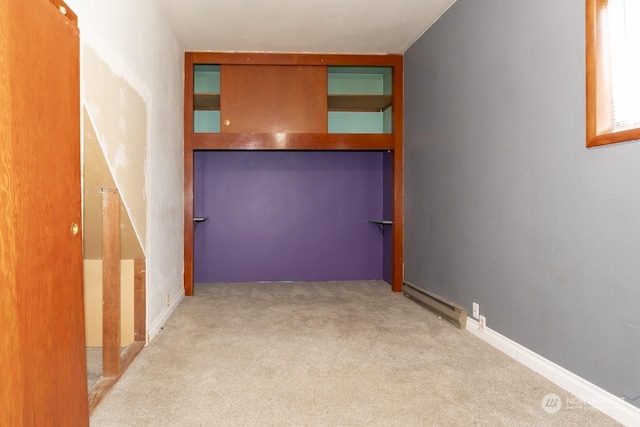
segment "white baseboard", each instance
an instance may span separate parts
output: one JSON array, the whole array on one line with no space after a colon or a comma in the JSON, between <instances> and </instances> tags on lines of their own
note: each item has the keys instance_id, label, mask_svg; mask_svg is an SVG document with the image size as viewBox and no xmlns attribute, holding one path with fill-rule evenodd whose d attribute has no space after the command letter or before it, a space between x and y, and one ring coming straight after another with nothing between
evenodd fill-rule
<instances>
[{"instance_id":1,"label":"white baseboard","mask_svg":"<svg viewBox=\"0 0 640 427\"><path fill-rule=\"evenodd\" d=\"M152 324L147 331L147 345L155 337L165 323L173 313L182 300L185 296L184 288L181 287L170 299L170 303L160 315Z\"/></svg>"},{"instance_id":2,"label":"white baseboard","mask_svg":"<svg viewBox=\"0 0 640 427\"><path fill-rule=\"evenodd\" d=\"M626 426L640 426L640 409L619 398L562 367L530 350L489 328L485 327L484 332L478 329L478 322L471 318L467 318L466 329L474 335L531 369L580 399L584 402L596 408L610 417Z\"/></svg>"}]
</instances>

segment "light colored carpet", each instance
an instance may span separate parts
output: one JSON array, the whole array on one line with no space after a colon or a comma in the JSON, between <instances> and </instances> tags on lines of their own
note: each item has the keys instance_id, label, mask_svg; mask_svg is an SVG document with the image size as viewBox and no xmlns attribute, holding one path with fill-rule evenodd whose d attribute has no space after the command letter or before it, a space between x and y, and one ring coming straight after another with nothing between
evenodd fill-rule
<instances>
[{"instance_id":1,"label":"light colored carpet","mask_svg":"<svg viewBox=\"0 0 640 427\"><path fill-rule=\"evenodd\" d=\"M98 382L102 377L102 368L103 356L102 347L86 347L87 378L88 391L90 392L96 386ZM121 356L126 351L127 347L120 347L120 352Z\"/></svg>"},{"instance_id":2,"label":"light colored carpet","mask_svg":"<svg viewBox=\"0 0 640 427\"><path fill-rule=\"evenodd\" d=\"M323 283L265 283L196 285L195 296L184 300L153 342L142 351L119 382L94 412L90 422L94 426L249 426L255 425L328 426L405 426L409 425L476 426L570 425L581 426L617 425L614 421L590 407L563 409L552 415L543 410L542 399L546 394L555 393L565 400L569 394L467 332L459 330L402 295L390 292L389 286L382 282L327 282Z\"/></svg>"},{"instance_id":3,"label":"light colored carpet","mask_svg":"<svg viewBox=\"0 0 640 427\"><path fill-rule=\"evenodd\" d=\"M100 379L102 375L102 347L86 347L87 371L87 379L88 391L91 391Z\"/></svg>"}]
</instances>

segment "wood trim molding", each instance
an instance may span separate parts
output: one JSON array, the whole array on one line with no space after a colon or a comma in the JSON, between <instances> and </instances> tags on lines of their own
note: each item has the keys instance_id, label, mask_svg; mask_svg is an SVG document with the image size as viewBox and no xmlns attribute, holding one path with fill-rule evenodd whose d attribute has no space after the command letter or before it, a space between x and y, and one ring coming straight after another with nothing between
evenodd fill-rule
<instances>
[{"instance_id":1,"label":"wood trim molding","mask_svg":"<svg viewBox=\"0 0 640 427\"><path fill-rule=\"evenodd\" d=\"M107 378L103 376L89 392L88 397L89 413L90 415L97 406L106 395L111 388L118 382L118 378L113 377Z\"/></svg>"},{"instance_id":2,"label":"wood trim molding","mask_svg":"<svg viewBox=\"0 0 640 427\"><path fill-rule=\"evenodd\" d=\"M597 32L595 27L596 23L596 6L597 2L592 0L586 0L586 131L587 147L591 147L591 141L596 135L596 124L597 122L595 113L596 109L597 90L598 86L596 79L597 53Z\"/></svg>"},{"instance_id":3,"label":"wood trim molding","mask_svg":"<svg viewBox=\"0 0 640 427\"><path fill-rule=\"evenodd\" d=\"M193 64L194 66L193 54L185 53L185 80L184 103L184 127L185 131L184 136L184 275L184 287L186 296L193 296L193 192L193 135L193 112L191 107L193 104Z\"/></svg>"},{"instance_id":4,"label":"wood trim molding","mask_svg":"<svg viewBox=\"0 0 640 427\"><path fill-rule=\"evenodd\" d=\"M206 64L265 65L307 65L330 66L396 66L402 64L403 56L394 54L386 55L328 54L289 54L285 53L219 52L187 52L193 62L191 63Z\"/></svg>"},{"instance_id":5,"label":"wood trim molding","mask_svg":"<svg viewBox=\"0 0 640 427\"><path fill-rule=\"evenodd\" d=\"M393 70L394 75L393 82L393 92L394 100L393 104L394 124L394 134L395 140L393 156L393 184L394 188L393 193L393 218L394 224L393 228L392 263L392 290L395 292L401 292L403 287L404 273L404 178L403 123L403 101L404 97L403 88L403 65L401 61Z\"/></svg>"},{"instance_id":6,"label":"wood trim molding","mask_svg":"<svg viewBox=\"0 0 640 427\"><path fill-rule=\"evenodd\" d=\"M604 45L606 28L602 21L602 15L606 13L606 0L586 0L586 121L587 147L594 146L593 140L599 135L609 133L613 126L613 119L610 71L608 65L608 48Z\"/></svg>"},{"instance_id":7,"label":"wood trim molding","mask_svg":"<svg viewBox=\"0 0 640 427\"><path fill-rule=\"evenodd\" d=\"M616 132L593 136L588 142L588 147L593 147L623 142L632 141L640 139L640 128L635 129L631 129L623 131Z\"/></svg>"}]
</instances>

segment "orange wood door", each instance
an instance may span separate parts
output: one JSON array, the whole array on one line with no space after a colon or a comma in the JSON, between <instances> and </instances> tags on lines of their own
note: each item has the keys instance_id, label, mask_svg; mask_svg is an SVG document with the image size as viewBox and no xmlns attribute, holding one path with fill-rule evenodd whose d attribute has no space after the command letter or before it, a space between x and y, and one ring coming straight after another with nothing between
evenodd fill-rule
<instances>
[{"instance_id":1,"label":"orange wood door","mask_svg":"<svg viewBox=\"0 0 640 427\"><path fill-rule=\"evenodd\" d=\"M67 8L67 17L60 12L58 0L0 0L0 168L0 350L0 426L42 426L47 425L88 426L88 415L84 323L81 230L72 233L72 223L81 225L79 50L79 37L73 13Z\"/></svg>"},{"instance_id":2,"label":"orange wood door","mask_svg":"<svg viewBox=\"0 0 640 427\"><path fill-rule=\"evenodd\" d=\"M221 132L242 132L327 133L327 67L317 66L237 65L221 65Z\"/></svg>"}]
</instances>

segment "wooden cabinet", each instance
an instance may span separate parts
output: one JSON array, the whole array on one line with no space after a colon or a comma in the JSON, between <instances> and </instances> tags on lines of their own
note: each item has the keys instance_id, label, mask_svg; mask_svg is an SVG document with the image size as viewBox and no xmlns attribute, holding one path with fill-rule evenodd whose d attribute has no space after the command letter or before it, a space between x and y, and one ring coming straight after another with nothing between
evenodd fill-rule
<instances>
[{"instance_id":1,"label":"wooden cabinet","mask_svg":"<svg viewBox=\"0 0 640 427\"><path fill-rule=\"evenodd\" d=\"M193 132L198 133L327 133L327 78L326 67L305 66L243 65L227 64L223 65L205 64L196 64L193 68Z\"/></svg>"},{"instance_id":2,"label":"wooden cabinet","mask_svg":"<svg viewBox=\"0 0 640 427\"><path fill-rule=\"evenodd\" d=\"M368 134L392 134L394 125L393 104L393 66L353 66L242 64L194 64L189 73L192 80L193 94L193 133L265 133ZM389 147L374 147L366 146L361 148L394 148L395 144L391 138L386 138Z\"/></svg>"},{"instance_id":3,"label":"wooden cabinet","mask_svg":"<svg viewBox=\"0 0 640 427\"><path fill-rule=\"evenodd\" d=\"M384 257L392 260L392 289L401 292L403 276L403 125L403 60L401 55L266 54L250 53L186 52L185 57L185 168L185 247L185 271L184 282L186 295L193 295L193 152L199 150L355 150L384 151L387 159L385 169L392 178L385 186L385 199L390 201L389 214L384 219L393 221L391 252Z\"/></svg>"},{"instance_id":4,"label":"wooden cabinet","mask_svg":"<svg viewBox=\"0 0 640 427\"><path fill-rule=\"evenodd\" d=\"M263 132L286 133L318 133L327 131L327 98L326 93L327 77L325 67L303 66L248 65L222 65L220 78L221 96L221 132Z\"/></svg>"}]
</instances>

